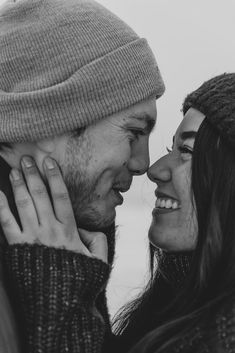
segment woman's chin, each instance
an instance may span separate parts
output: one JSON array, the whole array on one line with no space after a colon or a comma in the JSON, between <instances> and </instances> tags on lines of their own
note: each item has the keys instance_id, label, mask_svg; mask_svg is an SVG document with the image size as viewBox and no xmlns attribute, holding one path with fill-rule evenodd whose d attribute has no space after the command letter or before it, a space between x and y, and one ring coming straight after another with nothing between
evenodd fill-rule
<instances>
[{"instance_id":1,"label":"woman's chin","mask_svg":"<svg viewBox=\"0 0 235 353\"><path fill-rule=\"evenodd\" d=\"M181 229L177 229L177 227L163 227L159 224L153 221L149 229L148 233L148 237L150 242L154 247L159 248L167 252L178 252L193 251L196 245L195 238L189 235L189 231L185 232Z\"/></svg>"},{"instance_id":2,"label":"woman's chin","mask_svg":"<svg viewBox=\"0 0 235 353\"><path fill-rule=\"evenodd\" d=\"M155 223L156 222L152 222L148 232L148 238L150 242L154 247L164 249L162 250L167 250L169 244L167 244L166 238L162 232L159 228Z\"/></svg>"},{"instance_id":3,"label":"woman's chin","mask_svg":"<svg viewBox=\"0 0 235 353\"><path fill-rule=\"evenodd\" d=\"M184 250L183 247L184 247L181 243L180 235L176 233L176 228L166 227L165 225L163 226L159 223L158 223L153 220L151 225L149 229L148 236L150 242L153 246L161 249L168 252L175 252Z\"/></svg>"}]
</instances>

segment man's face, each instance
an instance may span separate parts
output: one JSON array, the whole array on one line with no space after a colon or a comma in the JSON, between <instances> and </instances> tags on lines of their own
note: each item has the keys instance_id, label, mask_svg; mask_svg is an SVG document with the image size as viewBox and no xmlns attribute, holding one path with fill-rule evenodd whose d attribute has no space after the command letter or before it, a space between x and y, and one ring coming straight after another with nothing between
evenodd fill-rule
<instances>
[{"instance_id":1,"label":"man's face","mask_svg":"<svg viewBox=\"0 0 235 353\"><path fill-rule=\"evenodd\" d=\"M104 228L112 224L115 218L115 207L122 204L123 200L121 193L127 191L130 187L133 175L141 175L147 171L149 164L149 135L153 128L156 121L156 100L153 98L135 105L128 109L106 118L88 127L80 134L70 134L60 141L55 158L59 161L64 177L70 195L78 226L91 230Z\"/></svg>"}]
</instances>

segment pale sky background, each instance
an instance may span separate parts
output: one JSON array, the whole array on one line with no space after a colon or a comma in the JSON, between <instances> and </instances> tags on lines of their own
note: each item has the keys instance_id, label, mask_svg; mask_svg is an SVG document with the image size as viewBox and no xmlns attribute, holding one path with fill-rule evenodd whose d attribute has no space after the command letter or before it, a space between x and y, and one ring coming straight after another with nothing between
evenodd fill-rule
<instances>
[{"instance_id":1,"label":"pale sky background","mask_svg":"<svg viewBox=\"0 0 235 353\"><path fill-rule=\"evenodd\" d=\"M202 82L215 75L225 72L235 71L235 0L107 0L97 0L115 13L125 21L141 36L147 39L155 55L166 86L165 95L157 102L158 112L157 126L150 139L151 159L152 163L166 152L166 146L171 146L172 137L182 117L180 112L183 100L187 93L198 87ZM117 222L119 226L115 266L108 289L108 295L110 310L113 315L119 307L137 293L143 285L147 267L147 252L148 242L147 233L151 220L151 214L154 204L154 191L155 187L145 176L136 178L130 191L125 194L125 203L117 209ZM0 0L1 5L6 0Z\"/></svg>"}]
</instances>

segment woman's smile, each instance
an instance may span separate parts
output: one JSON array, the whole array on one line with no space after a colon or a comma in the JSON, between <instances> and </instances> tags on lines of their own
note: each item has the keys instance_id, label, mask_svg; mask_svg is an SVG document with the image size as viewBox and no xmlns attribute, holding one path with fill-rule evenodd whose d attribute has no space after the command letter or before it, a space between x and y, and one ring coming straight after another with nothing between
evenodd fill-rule
<instances>
[{"instance_id":1,"label":"woman's smile","mask_svg":"<svg viewBox=\"0 0 235 353\"><path fill-rule=\"evenodd\" d=\"M153 211L153 215L156 215L168 213L176 211L180 209L180 202L176 198L169 195L158 190L156 190L155 194L157 198L155 203L155 207Z\"/></svg>"}]
</instances>

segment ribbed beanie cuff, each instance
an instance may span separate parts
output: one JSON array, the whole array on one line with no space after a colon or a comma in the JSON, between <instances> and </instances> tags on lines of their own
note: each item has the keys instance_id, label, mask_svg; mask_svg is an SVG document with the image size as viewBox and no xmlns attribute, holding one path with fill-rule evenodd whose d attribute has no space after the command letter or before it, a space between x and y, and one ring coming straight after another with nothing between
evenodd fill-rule
<instances>
[{"instance_id":1,"label":"ribbed beanie cuff","mask_svg":"<svg viewBox=\"0 0 235 353\"><path fill-rule=\"evenodd\" d=\"M3 7L0 16L0 142L14 142L33 141L81 128L122 110L153 96L160 97L164 91L164 85L156 62L153 54L145 39L139 38L130 28L114 15L94 1L68 0L64 1L60 0L20 0L13 3L8 1L8 6Z\"/></svg>"},{"instance_id":2,"label":"ribbed beanie cuff","mask_svg":"<svg viewBox=\"0 0 235 353\"><path fill-rule=\"evenodd\" d=\"M188 109L192 108L196 109L205 115L207 120L211 123L221 137L223 137L230 145L235 146L235 73L224 73L213 78L205 82L197 89L187 96L183 104L183 113L185 114Z\"/></svg>"}]
</instances>

